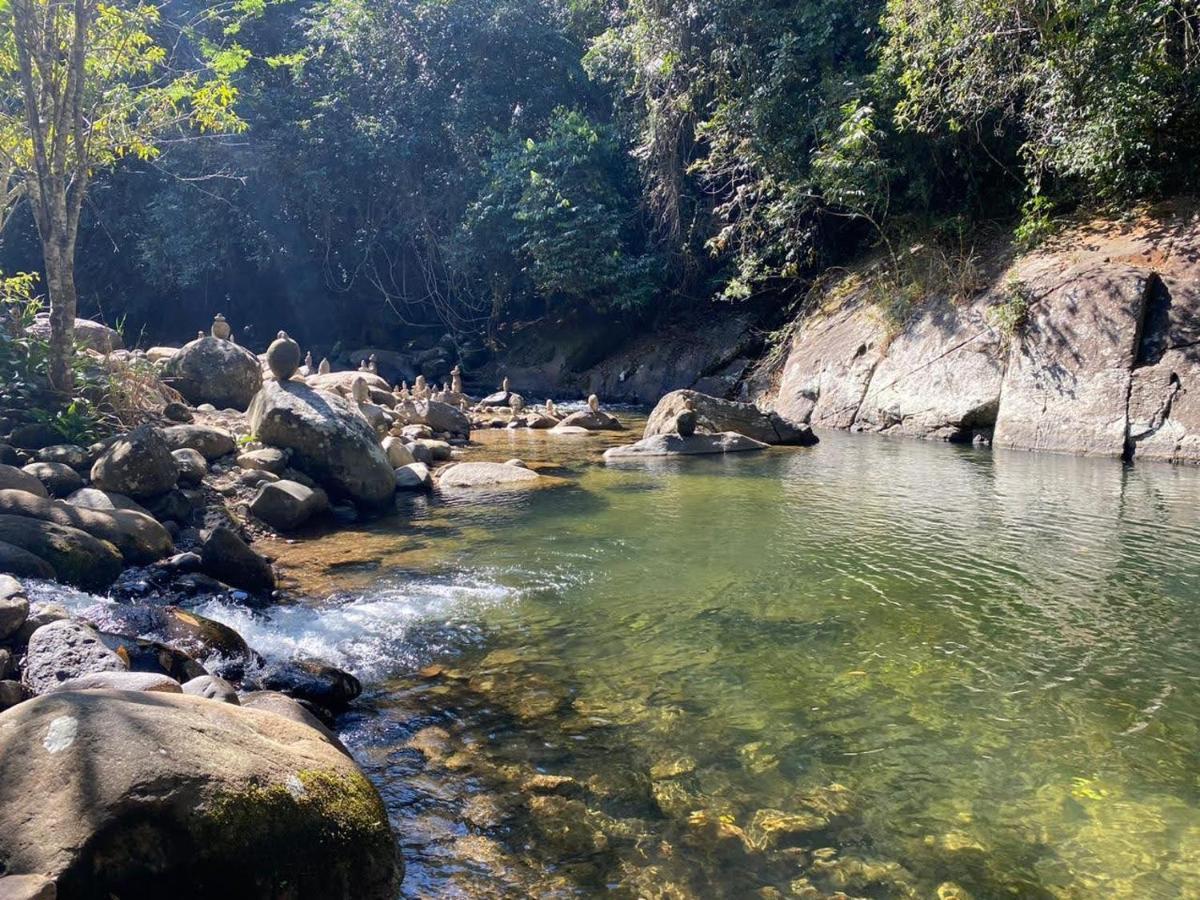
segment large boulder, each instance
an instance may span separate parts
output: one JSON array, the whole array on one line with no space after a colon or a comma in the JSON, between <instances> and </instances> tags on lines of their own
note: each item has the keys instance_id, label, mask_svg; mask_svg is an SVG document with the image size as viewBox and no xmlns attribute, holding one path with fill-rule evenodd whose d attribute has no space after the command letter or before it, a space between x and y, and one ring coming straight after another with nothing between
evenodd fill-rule
<instances>
[{"instance_id":1,"label":"large boulder","mask_svg":"<svg viewBox=\"0 0 1200 900\"><path fill-rule=\"evenodd\" d=\"M276 482L263 484L250 505L250 512L256 517L279 531L286 531L298 528L314 517L329 510L329 499L323 490L310 488L295 481L283 479Z\"/></svg>"},{"instance_id":2,"label":"large boulder","mask_svg":"<svg viewBox=\"0 0 1200 900\"><path fill-rule=\"evenodd\" d=\"M276 714L183 694L90 691L52 694L23 703L0 715L0 855L8 873L42 873L57 881L59 896L89 900L112 897L241 898L317 897L335 900L391 900L397 896L402 870L381 798L353 761L320 731Z\"/></svg>"},{"instance_id":3,"label":"large boulder","mask_svg":"<svg viewBox=\"0 0 1200 900\"><path fill-rule=\"evenodd\" d=\"M519 486L524 487L535 486L546 480L531 470L494 462L466 462L446 466L437 472L437 483L440 488L464 489L485 488L504 486Z\"/></svg>"},{"instance_id":4,"label":"large boulder","mask_svg":"<svg viewBox=\"0 0 1200 900\"><path fill-rule=\"evenodd\" d=\"M415 401L411 404L414 409L414 413L406 424L425 424L434 432L444 432L457 435L468 436L470 431L470 421L464 413L448 404L433 400Z\"/></svg>"},{"instance_id":5,"label":"large boulder","mask_svg":"<svg viewBox=\"0 0 1200 900\"><path fill-rule=\"evenodd\" d=\"M580 427L589 431L610 430L623 430L624 427L617 418L602 410L594 411L588 409L574 412L563 418L556 427L568 428L573 427Z\"/></svg>"},{"instance_id":6,"label":"large boulder","mask_svg":"<svg viewBox=\"0 0 1200 900\"><path fill-rule=\"evenodd\" d=\"M301 383L268 381L254 399L248 414L251 431L264 443L293 451L292 464L316 479L335 497L344 497L370 507L379 507L391 501L395 488L393 471L374 431L348 401L337 395L315 390Z\"/></svg>"},{"instance_id":7,"label":"large boulder","mask_svg":"<svg viewBox=\"0 0 1200 900\"><path fill-rule=\"evenodd\" d=\"M253 550L233 531L223 526L214 529L202 545L200 552L203 572L225 583L254 593L269 594L275 587L275 576L269 562Z\"/></svg>"},{"instance_id":8,"label":"large boulder","mask_svg":"<svg viewBox=\"0 0 1200 900\"><path fill-rule=\"evenodd\" d=\"M188 424L183 424L166 427L162 429L163 438L171 450L190 449L200 452L206 459L210 461L234 452L236 445L234 436L227 430L212 426Z\"/></svg>"},{"instance_id":9,"label":"large boulder","mask_svg":"<svg viewBox=\"0 0 1200 900\"><path fill-rule=\"evenodd\" d=\"M105 354L124 348L123 339L117 331L105 325L88 319L75 318L75 340L84 347ZM48 339L50 335L50 323L48 314L39 314L27 331L43 339Z\"/></svg>"},{"instance_id":10,"label":"large boulder","mask_svg":"<svg viewBox=\"0 0 1200 900\"><path fill-rule=\"evenodd\" d=\"M611 448L604 453L605 461L680 456L723 454L767 449L769 445L732 431L715 434L695 434L689 437L682 437L677 434L662 434L649 437L630 445Z\"/></svg>"},{"instance_id":11,"label":"large boulder","mask_svg":"<svg viewBox=\"0 0 1200 900\"><path fill-rule=\"evenodd\" d=\"M151 425L143 425L116 440L92 467L91 478L94 487L107 492L121 493L138 500L163 494L175 486L178 476L177 464L161 431Z\"/></svg>"},{"instance_id":12,"label":"large boulder","mask_svg":"<svg viewBox=\"0 0 1200 900\"><path fill-rule=\"evenodd\" d=\"M23 491L32 495L45 498L49 496L47 489L40 479L28 472L10 465L0 464L0 489L7 489Z\"/></svg>"},{"instance_id":13,"label":"large boulder","mask_svg":"<svg viewBox=\"0 0 1200 900\"><path fill-rule=\"evenodd\" d=\"M44 560L53 570L57 578L64 582L88 591L98 591L109 587L122 571L122 557L116 547L79 529L37 519L14 515L0 515L0 543L12 545Z\"/></svg>"},{"instance_id":14,"label":"large boulder","mask_svg":"<svg viewBox=\"0 0 1200 900\"><path fill-rule=\"evenodd\" d=\"M126 672L129 667L119 654L105 644L96 630L81 622L63 619L40 626L30 637L26 655L25 682L34 693L45 693L55 689L62 683L86 675L103 672Z\"/></svg>"},{"instance_id":15,"label":"large boulder","mask_svg":"<svg viewBox=\"0 0 1200 900\"><path fill-rule=\"evenodd\" d=\"M791 421L772 411L764 412L753 404L725 400L690 390L677 390L663 396L655 407L647 421L643 437L675 433L675 421L677 416L684 411L686 402L691 400L700 419L701 428L714 432L732 431L764 443L807 446L817 443L817 439L809 426Z\"/></svg>"},{"instance_id":16,"label":"large boulder","mask_svg":"<svg viewBox=\"0 0 1200 900\"><path fill-rule=\"evenodd\" d=\"M259 359L248 350L231 342L211 337L203 337L188 343L169 359L163 367L163 377L193 405L208 403L220 409L227 408L245 410L263 383Z\"/></svg>"},{"instance_id":17,"label":"large boulder","mask_svg":"<svg viewBox=\"0 0 1200 900\"><path fill-rule=\"evenodd\" d=\"M66 501L52 500L13 490L0 490L0 514L8 516L23 516L77 529L111 544L119 550L125 560L132 564L147 564L169 555L174 550L171 536L160 523L148 515L131 511L119 510L105 511L76 506Z\"/></svg>"}]
</instances>

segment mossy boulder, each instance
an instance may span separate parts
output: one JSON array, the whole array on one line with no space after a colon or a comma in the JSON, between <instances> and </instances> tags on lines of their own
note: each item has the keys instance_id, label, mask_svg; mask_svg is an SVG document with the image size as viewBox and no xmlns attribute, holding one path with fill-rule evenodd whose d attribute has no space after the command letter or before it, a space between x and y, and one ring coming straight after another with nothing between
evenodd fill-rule
<instances>
[{"instance_id":1,"label":"mossy boulder","mask_svg":"<svg viewBox=\"0 0 1200 900\"><path fill-rule=\"evenodd\" d=\"M0 515L0 543L14 546L45 561L62 582L90 591L103 590L113 583L122 570L122 557L115 546L76 528L16 515Z\"/></svg>"},{"instance_id":2,"label":"mossy boulder","mask_svg":"<svg viewBox=\"0 0 1200 900\"><path fill-rule=\"evenodd\" d=\"M10 874L41 873L56 880L59 895L76 898L143 897L344 898L390 900L397 896L402 870L382 800L352 760L317 730L275 714L183 694L90 691L50 694L21 704L0 715L0 866Z\"/></svg>"}]
</instances>

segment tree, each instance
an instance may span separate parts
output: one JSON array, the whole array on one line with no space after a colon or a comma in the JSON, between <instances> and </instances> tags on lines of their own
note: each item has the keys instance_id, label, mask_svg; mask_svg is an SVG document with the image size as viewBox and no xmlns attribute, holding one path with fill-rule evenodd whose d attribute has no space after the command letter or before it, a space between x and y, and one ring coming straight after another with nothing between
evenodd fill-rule
<instances>
[{"instance_id":1,"label":"tree","mask_svg":"<svg viewBox=\"0 0 1200 900\"><path fill-rule=\"evenodd\" d=\"M215 133L244 127L232 108L237 92L229 79L247 62L248 54L233 41L238 29L233 17L254 11L248 0L228 5L201 6L199 10L176 9L139 2L102 3L98 0L0 0L0 158L20 179L29 200L41 245L50 303L50 383L59 390L70 390L76 308L75 251L81 214L90 181L98 170L110 167L126 156L155 159L166 141L179 138L189 129Z\"/></svg>"}]
</instances>

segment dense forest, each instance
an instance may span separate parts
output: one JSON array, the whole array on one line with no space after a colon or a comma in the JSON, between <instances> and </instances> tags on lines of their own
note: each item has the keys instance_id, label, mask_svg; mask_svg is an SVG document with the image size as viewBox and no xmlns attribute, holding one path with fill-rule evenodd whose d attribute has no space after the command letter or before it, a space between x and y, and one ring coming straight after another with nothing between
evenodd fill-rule
<instances>
[{"instance_id":1,"label":"dense forest","mask_svg":"<svg viewBox=\"0 0 1200 900\"><path fill-rule=\"evenodd\" d=\"M877 246L897 252L917 241L959 249L992 228L1035 242L1070 210L1188 191L1200 162L1191 143L1200 130L1199 5L1191 0L571 0L293 0L257 5L231 45L240 64L228 69L237 126L196 131L189 122L145 153L122 153L94 176L82 213L76 266L82 313L125 324L127 335L179 339L233 308L248 344L261 344L281 326L311 345L386 343L417 334L451 333L462 346L494 343L504 324L546 316L600 316L624 323L747 301L784 311L816 274ZM2 268L9 273L41 269L42 249L27 205L14 213L3 234Z\"/></svg>"}]
</instances>

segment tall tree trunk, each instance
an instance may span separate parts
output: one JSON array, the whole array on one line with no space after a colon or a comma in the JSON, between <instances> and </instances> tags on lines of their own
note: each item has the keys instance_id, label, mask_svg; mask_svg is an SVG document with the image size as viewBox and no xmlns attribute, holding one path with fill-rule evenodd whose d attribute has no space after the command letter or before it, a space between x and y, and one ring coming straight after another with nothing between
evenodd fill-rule
<instances>
[{"instance_id":1,"label":"tall tree trunk","mask_svg":"<svg viewBox=\"0 0 1200 900\"><path fill-rule=\"evenodd\" d=\"M73 387L72 357L74 352L75 322L77 307L77 297L74 276L74 242L64 235L52 234L43 238L43 252L50 303L49 374L52 387L63 392L70 392Z\"/></svg>"}]
</instances>

